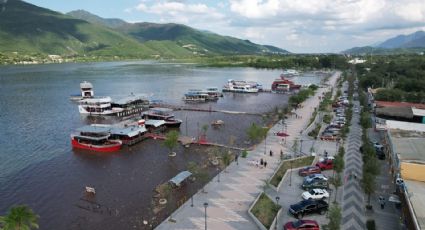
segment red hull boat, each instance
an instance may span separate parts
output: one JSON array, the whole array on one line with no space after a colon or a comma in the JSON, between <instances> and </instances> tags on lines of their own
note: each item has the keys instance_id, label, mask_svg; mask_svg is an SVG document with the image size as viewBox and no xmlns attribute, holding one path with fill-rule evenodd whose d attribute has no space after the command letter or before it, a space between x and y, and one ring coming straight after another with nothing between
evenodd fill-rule
<instances>
[{"instance_id":1,"label":"red hull boat","mask_svg":"<svg viewBox=\"0 0 425 230\"><path fill-rule=\"evenodd\" d=\"M120 150L122 143L120 140L108 140L108 136L95 137L89 136L73 135L72 137L71 135L72 144L73 148L76 148L89 150L99 152L114 152Z\"/></svg>"}]
</instances>

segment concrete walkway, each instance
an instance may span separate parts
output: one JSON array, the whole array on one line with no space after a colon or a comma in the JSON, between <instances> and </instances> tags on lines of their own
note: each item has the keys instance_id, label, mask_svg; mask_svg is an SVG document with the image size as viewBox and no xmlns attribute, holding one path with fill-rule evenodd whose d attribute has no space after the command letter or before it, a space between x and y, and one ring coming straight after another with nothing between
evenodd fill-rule
<instances>
[{"instance_id":1,"label":"concrete walkway","mask_svg":"<svg viewBox=\"0 0 425 230\"><path fill-rule=\"evenodd\" d=\"M217 176L210 181L204 188L207 193L199 192L193 196L193 208L190 199L185 203L171 215L175 221L171 222L168 218L159 225L156 229L205 229L205 212L204 203L208 203L207 212L207 224L209 229L240 229L249 230L258 228L248 214L249 207L263 190L264 181L269 179L279 165L280 161L280 153L281 148L286 154L295 139L300 137L300 133L305 129L308 124L313 108L319 106L319 102L318 96L327 90L326 88L319 88L315 96L309 98L303 103L303 107L294 111L304 119L296 119L294 116L286 120L287 132L290 136L286 139L286 145L282 145L282 141L280 137L273 134L284 129L283 125L279 122L271 128L265 141L256 146L253 151L250 151L247 158L239 158L239 166L234 162L221 173L219 182ZM267 168L259 168L252 163L262 158L267 161ZM330 84L334 85L340 73L336 73L330 79ZM270 149L274 152L273 156L269 156Z\"/></svg>"},{"instance_id":2,"label":"concrete walkway","mask_svg":"<svg viewBox=\"0 0 425 230\"><path fill-rule=\"evenodd\" d=\"M350 130L345 146L346 153L345 154L345 159L344 180L342 205L342 229L366 229L365 206L364 194L361 187L360 183L362 176L362 165L363 167L362 155L359 150L362 143L361 137L362 133L359 123L359 114L353 113ZM358 101L354 101L354 106L359 107Z\"/></svg>"}]
</instances>

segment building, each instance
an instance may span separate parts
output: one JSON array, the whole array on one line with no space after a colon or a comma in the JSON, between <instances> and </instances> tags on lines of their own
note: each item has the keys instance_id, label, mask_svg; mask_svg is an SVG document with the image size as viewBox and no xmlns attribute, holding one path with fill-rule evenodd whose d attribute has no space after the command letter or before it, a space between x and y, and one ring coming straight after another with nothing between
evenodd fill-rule
<instances>
[{"instance_id":1,"label":"building","mask_svg":"<svg viewBox=\"0 0 425 230\"><path fill-rule=\"evenodd\" d=\"M392 120L403 121L417 123L421 123L425 124L425 104L402 102L374 101L374 109L376 117Z\"/></svg>"},{"instance_id":2,"label":"building","mask_svg":"<svg viewBox=\"0 0 425 230\"><path fill-rule=\"evenodd\" d=\"M403 219L409 230L410 229L425 229L425 131L425 125L419 124L418 131L413 129L412 127L405 127L410 130L395 129L388 126L384 141L385 146L387 146L386 151L391 168L390 169L396 184L398 194L402 203L402 213Z\"/></svg>"}]
</instances>

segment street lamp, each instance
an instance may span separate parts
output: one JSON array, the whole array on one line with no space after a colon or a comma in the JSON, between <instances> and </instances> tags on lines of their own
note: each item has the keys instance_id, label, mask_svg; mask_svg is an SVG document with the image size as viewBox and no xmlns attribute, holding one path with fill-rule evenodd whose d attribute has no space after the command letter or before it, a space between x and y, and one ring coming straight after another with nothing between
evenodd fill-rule
<instances>
[{"instance_id":1,"label":"street lamp","mask_svg":"<svg viewBox=\"0 0 425 230\"><path fill-rule=\"evenodd\" d=\"M208 203L206 202L204 203L205 213L205 230L207 230L207 211Z\"/></svg>"},{"instance_id":2,"label":"street lamp","mask_svg":"<svg viewBox=\"0 0 425 230\"><path fill-rule=\"evenodd\" d=\"M275 197L277 205L279 206L279 203L280 197L278 196ZM278 216L277 214L276 219L275 230L277 229L278 223Z\"/></svg>"},{"instance_id":3,"label":"street lamp","mask_svg":"<svg viewBox=\"0 0 425 230\"><path fill-rule=\"evenodd\" d=\"M220 182L220 172L219 168L217 168L218 174L217 182Z\"/></svg>"},{"instance_id":4,"label":"street lamp","mask_svg":"<svg viewBox=\"0 0 425 230\"><path fill-rule=\"evenodd\" d=\"M290 177L289 186L291 186L291 182L292 178L291 180L292 176L292 163L293 159L291 157L290 164Z\"/></svg>"},{"instance_id":5,"label":"street lamp","mask_svg":"<svg viewBox=\"0 0 425 230\"><path fill-rule=\"evenodd\" d=\"M303 145L303 140L301 138L300 143L300 153L302 153L302 145L303 147L302 143Z\"/></svg>"}]
</instances>

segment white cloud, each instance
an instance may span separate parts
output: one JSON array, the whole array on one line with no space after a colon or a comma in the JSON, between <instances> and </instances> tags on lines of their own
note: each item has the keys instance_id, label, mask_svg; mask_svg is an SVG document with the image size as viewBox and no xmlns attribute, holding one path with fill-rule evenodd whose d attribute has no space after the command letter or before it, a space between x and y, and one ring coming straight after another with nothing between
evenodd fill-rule
<instances>
[{"instance_id":1,"label":"white cloud","mask_svg":"<svg viewBox=\"0 0 425 230\"><path fill-rule=\"evenodd\" d=\"M425 27L425 5L424 0L222 0L218 1L210 0L143 0L133 9L132 13L141 11L157 22L172 22L183 23L196 28L209 30L220 34L233 36L259 43L275 45L296 52L321 52L338 51L356 46L372 44L401 33L410 33Z\"/></svg>"}]
</instances>

